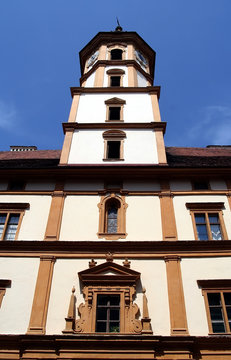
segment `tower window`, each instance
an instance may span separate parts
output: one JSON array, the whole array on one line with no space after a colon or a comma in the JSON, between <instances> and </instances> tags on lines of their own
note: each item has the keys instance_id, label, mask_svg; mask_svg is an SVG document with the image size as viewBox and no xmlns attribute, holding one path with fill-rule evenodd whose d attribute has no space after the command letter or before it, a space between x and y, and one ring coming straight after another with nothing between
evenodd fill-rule
<instances>
[{"instance_id":1,"label":"tower window","mask_svg":"<svg viewBox=\"0 0 231 360\"><path fill-rule=\"evenodd\" d=\"M110 79L110 85L111 87L115 87L120 86L121 77L119 76L111 76Z\"/></svg>"},{"instance_id":2,"label":"tower window","mask_svg":"<svg viewBox=\"0 0 231 360\"><path fill-rule=\"evenodd\" d=\"M120 295L114 294L112 295L97 295L97 299L96 320L96 332L106 332L110 333L119 332L120 330Z\"/></svg>"},{"instance_id":3,"label":"tower window","mask_svg":"<svg viewBox=\"0 0 231 360\"><path fill-rule=\"evenodd\" d=\"M123 110L124 106L126 103L126 101L116 97L115 97L105 101L106 109L106 121L123 121L123 114L124 114Z\"/></svg>"},{"instance_id":4,"label":"tower window","mask_svg":"<svg viewBox=\"0 0 231 360\"><path fill-rule=\"evenodd\" d=\"M121 69L115 68L114 69L110 69L106 72L108 76L108 86L112 87L116 87L123 86L123 76L125 75L125 71Z\"/></svg>"},{"instance_id":5,"label":"tower window","mask_svg":"<svg viewBox=\"0 0 231 360\"><path fill-rule=\"evenodd\" d=\"M111 60L122 60L122 56L123 52L121 49L114 49L112 50L111 51Z\"/></svg>"},{"instance_id":6,"label":"tower window","mask_svg":"<svg viewBox=\"0 0 231 360\"><path fill-rule=\"evenodd\" d=\"M120 106L118 107L109 107L109 120L120 120L121 107Z\"/></svg>"},{"instance_id":7,"label":"tower window","mask_svg":"<svg viewBox=\"0 0 231 360\"><path fill-rule=\"evenodd\" d=\"M103 133L104 143L104 161L119 161L123 160L123 150L124 140L123 140L126 136L126 135L123 131L117 130L108 130Z\"/></svg>"},{"instance_id":8,"label":"tower window","mask_svg":"<svg viewBox=\"0 0 231 360\"><path fill-rule=\"evenodd\" d=\"M108 141L107 144L107 158L110 159L120 159L120 150L121 142L119 141Z\"/></svg>"}]
</instances>

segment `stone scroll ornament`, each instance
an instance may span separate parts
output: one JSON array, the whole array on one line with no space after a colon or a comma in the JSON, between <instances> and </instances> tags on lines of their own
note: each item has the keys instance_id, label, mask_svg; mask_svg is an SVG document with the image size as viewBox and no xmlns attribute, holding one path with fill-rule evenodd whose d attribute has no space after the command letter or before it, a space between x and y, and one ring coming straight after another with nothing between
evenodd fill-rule
<instances>
[{"instance_id":1,"label":"stone scroll ornament","mask_svg":"<svg viewBox=\"0 0 231 360\"><path fill-rule=\"evenodd\" d=\"M83 290L82 290L85 302L79 305L78 310L79 319L76 320L76 305L75 289L73 288L67 317L65 318L66 322L66 327L63 333L96 333L97 295L120 295L120 310L119 331L117 327L115 332L135 334L152 334L150 320L148 313L146 290L143 288L143 317L139 320L140 311L138 305L132 301L136 294L136 284L140 277L140 273L130 269L130 262L126 259L122 266L113 262L112 254L107 254L106 258L106 262L97 266L93 259L89 263L89 269L83 271L78 274L83 286Z\"/></svg>"}]
</instances>

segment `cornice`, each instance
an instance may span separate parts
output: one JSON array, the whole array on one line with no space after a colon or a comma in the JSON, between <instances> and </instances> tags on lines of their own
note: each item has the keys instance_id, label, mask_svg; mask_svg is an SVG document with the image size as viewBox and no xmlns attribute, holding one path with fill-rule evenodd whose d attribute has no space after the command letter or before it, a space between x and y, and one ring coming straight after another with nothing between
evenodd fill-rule
<instances>
[{"instance_id":1,"label":"cornice","mask_svg":"<svg viewBox=\"0 0 231 360\"><path fill-rule=\"evenodd\" d=\"M72 98L74 95L85 94L89 93L87 94L103 93L107 94L114 93L121 93L119 94L128 93L139 93L156 94L159 99L160 95L160 86L149 86L145 87L70 87Z\"/></svg>"},{"instance_id":2,"label":"cornice","mask_svg":"<svg viewBox=\"0 0 231 360\"><path fill-rule=\"evenodd\" d=\"M98 60L87 73L83 74L80 79L80 84L81 86L83 82L86 81L89 76L96 71L97 68L101 66L134 66L152 85L153 83L153 79L151 75L143 70L141 66L134 60Z\"/></svg>"},{"instance_id":3,"label":"cornice","mask_svg":"<svg viewBox=\"0 0 231 360\"><path fill-rule=\"evenodd\" d=\"M23 256L34 256L49 255L57 257L65 257L69 258L80 257L86 258L94 256L95 258L104 257L107 252L113 253L114 258L119 258L124 256L132 258L132 257L147 258L162 258L163 260L168 256L193 257L202 256L231 256L231 240L207 241L196 241L192 240L188 241L113 241L108 240L104 241L96 240L92 241L60 241L15 241L11 242L5 241L0 241L0 256L10 256L17 253Z\"/></svg>"},{"instance_id":4,"label":"cornice","mask_svg":"<svg viewBox=\"0 0 231 360\"><path fill-rule=\"evenodd\" d=\"M142 349L146 350L149 348L154 351L164 347L174 349L183 349L185 350L188 345L190 351L195 350L200 347L204 347L208 350L214 350L214 346L216 346L216 350L223 349L231 349L231 345L230 336L223 334L219 336L167 336L147 335L149 336L132 334L108 334L104 335L100 334L87 334L77 333L79 334L63 335L10 335L0 334L0 349L10 349L20 345L21 351L31 348L34 354L36 349L40 351L43 347L50 352L53 348L55 352L59 348L70 349L85 349L83 348L97 349L107 344L107 349L121 349L120 346L123 346L126 341L126 349ZM10 348L7 346L11 345Z\"/></svg>"},{"instance_id":5,"label":"cornice","mask_svg":"<svg viewBox=\"0 0 231 360\"><path fill-rule=\"evenodd\" d=\"M79 123L75 122L71 123L63 123L63 128L64 134L68 131L88 129L104 129L102 130L109 129L148 129L159 130L163 131L164 134L165 132L166 126L166 122L160 122L138 123L112 122L111 120L111 122L103 123Z\"/></svg>"},{"instance_id":6,"label":"cornice","mask_svg":"<svg viewBox=\"0 0 231 360\"><path fill-rule=\"evenodd\" d=\"M119 32L113 31L115 32L100 32L92 39L90 41L79 53L81 70L82 75L84 71L84 66L87 59L91 54L98 49L100 45L105 45L117 42L123 42L127 44L133 44L138 49L144 53L148 58L150 69L151 75L154 79L155 63L155 58L156 54L154 50L135 32Z\"/></svg>"},{"instance_id":7,"label":"cornice","mask_svg":"<svg viewBox=\"0 0 231 360\"><path fill-rule=\"evenodd\" d=\"M231 170L230 167L225 168L219 167L183 168L169 167L168 164L128 164L120 163L116 164L106 163L101 164L76 164L58 165L54 168L47 168L42 166L39 168L13 168L7 167L0 169L0 174L2 179L9 179L9 177L18 176L26 179L34 177L39 177L45 179L57 179L55 180L71 178L70 176L81 179L91 177L97 178L124 177L136 179L144 179L148 177L148 179L157 179L161 178L170 180L170 178L175 179L181 179L187 177L195 178L195 176L199 176L214 177L215 170L219 177L230 178L231 174ZM48 195L52 192L48 191Z\"/></svg>"}]
</instances>

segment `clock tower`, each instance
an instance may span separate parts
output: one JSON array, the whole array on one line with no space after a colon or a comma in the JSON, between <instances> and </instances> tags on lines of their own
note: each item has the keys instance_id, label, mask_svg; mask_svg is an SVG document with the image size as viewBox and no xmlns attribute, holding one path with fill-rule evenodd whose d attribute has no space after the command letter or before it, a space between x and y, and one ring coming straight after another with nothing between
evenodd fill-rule
<instances>
[{"instance_id":1,"label":"clock tower","mask_svg":"<svg viewBox=\"0 0 231 360\"><path fill-rule=\"evenodd\" d=\"M80 82L80 87L72 87L71 92L73 99L68 123L63 124L65 138L60 161L60 165L113 165L117 166L130 165L167 165L163 136L165 131L166 123L161 122L158 100L160 93L160 86L154 86L155 52L136 32L125 32L118 26L114 32L99 32L80 52L81 75Z\"/></svg>"}]
</instances>

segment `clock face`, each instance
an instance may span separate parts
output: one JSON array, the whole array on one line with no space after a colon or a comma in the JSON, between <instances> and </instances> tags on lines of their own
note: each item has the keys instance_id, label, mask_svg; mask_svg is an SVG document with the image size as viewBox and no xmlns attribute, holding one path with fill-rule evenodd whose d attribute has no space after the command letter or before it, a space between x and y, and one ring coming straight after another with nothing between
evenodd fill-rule
<instances>
[{"instance_id":1,"label":"clock face","mask_svg":"<svg viewBox=\"0 0 231 360\"><path fill-rule=\"evenodd\" d=\"M148 62L147 61L145 57L144 57L140 51L136 50L135 51L136 58L140 64L146 67L147 67Z\"/></svg>"},{"instance_id":2,"label":"clock face","mask_svg":"<svg viewBox=\"0 0 231 360\"><path fill-rule=\"evenodd\" d=\"M88 67L89 67L97 60L99 53L99 51L96 51L95 53L91 55L92 56L88 59L87 66Z\"/></svg>"}]
</instances>

